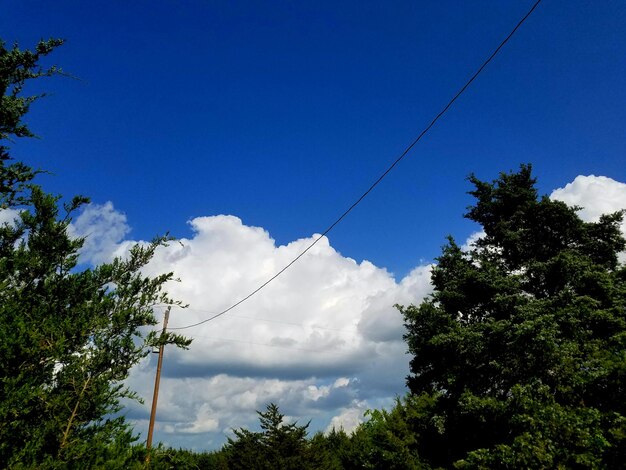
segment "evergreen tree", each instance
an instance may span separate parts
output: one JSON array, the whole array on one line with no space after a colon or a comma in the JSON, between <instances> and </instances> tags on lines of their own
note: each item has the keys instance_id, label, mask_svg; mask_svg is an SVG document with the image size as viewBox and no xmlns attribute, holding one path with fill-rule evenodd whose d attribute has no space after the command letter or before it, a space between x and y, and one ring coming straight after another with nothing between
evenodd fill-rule
<instances>
[{"instance_id":1,"label":"evergreen tree","mask_svg":"<svg viewBox=\"0 0 626 470\"><path fill-rule=\"evenodd\" d=\"M359 468L351 464L355 459L353 457L351 437L342 429L338 430L334 429L325 434L320 431L315 434L310 440L311 452L313 459L313 468L327 470L338 470L342 469Z\"/></svg>"},{"instance_id":2,"label":"evergreen tree","mask_svg":"<svg viewBox=\"0 0 626 470\"><path fill-rule=\"evenodd\" d=\"M59 197L45 193L34 181L37 172L24 163L12 161L6 143L10 138L33 136L22 119L37 96L21 96L27 80L59 73L57 68L42 69L38 62L62 42L57 40L41 41L33 51L22 51L16 46L8 50L0 41L0 210L7 221L0 226L0 384L0 467L27 468L125 468L134 458L131 431L120 415L120 399L136 397L123 383L131 369L159 340L154 333L144 334L146 327L156 324L152 309L156 303L173 304L162 290L171 273L148 279L140 273L164 238L159 238L145 246L135 246L127 257L90 269L77 269L78 253L84 241L67 235L72 216L88 199L78 196L62 205ZM190 341L169 333L161 340L185 347Z\"/></svg>"},{"instance_id":3,"label":"evergreen tree","mask_svg":"<svg viewBox=\"0 0 626 470\"><path fill-rule=\"evenodd\" d=\"M416 434L410 426L412 415L419 412L418 408L413 406L412 399L409 395L405 400L397 399L393 408L389 411L383 410L369 410L365 413L369 417L364 423L360 424L350 437L350 444L344 453L343 468L355 469L359 468L376 469L383 468L393 470L415 470L423 468L417 452Z\"/></svg>"},{"instance_id":4,"label":"evergreen tree","mask_svg":"<svg viewBox=\"0 0 626 470\"><path fill-rule=\"evenodd\" d=\"M308 425L300 426L296 423L283 423L284 417L275 404L270 403L265 412L258 412L260 421L261 432L254 432L244 429L235 430L235 439L229 438L224 450L227 456L229 469L252 469L257 470L264 469L303 470L315 467L306 437Z\"/></svg>"},{"instance_id":5,"label":"evergreen tree","mask_svg":"<svg viewBox=\"0 0 626 470\"><path fill-rule=\"evenodd\" d=\"M619 229L622 213L605 215L596 223L582 222L574 208L538 195L529 164L516 173L503 174L491 184L470 176L476 203L465 216L481 225L486 234L467 252L450 239L431 274L435 293L419 306L400 307L407 329L405 337L412 357L408 385L419 412L412 419L420 457L434 467L488 468L621 468L626 460L626 271L618 262L618 255L626 246Z\"/></svg>"}]
</instances>

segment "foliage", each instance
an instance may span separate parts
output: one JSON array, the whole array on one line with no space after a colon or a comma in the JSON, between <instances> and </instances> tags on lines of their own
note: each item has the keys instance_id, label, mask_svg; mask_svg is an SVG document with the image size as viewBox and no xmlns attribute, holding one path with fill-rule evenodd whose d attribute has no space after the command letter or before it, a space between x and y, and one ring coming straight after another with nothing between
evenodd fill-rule
<instances>
[{"instance_id":1,"label":"foliage","mask_svg":"<svg viewBox=\"0 0 626 470\"><path fill-rule=\"evenodd\" d=\"M151 450L151 460L148 468L143 464L145 455L141 455L141 458L137 459L135 463L138 469L150 468L152 470L186 469L195 470L228 470L226 458L223 452L219 451L209 452L196 452L185 449L177 449L167 448L160 445Z\"/></svg>"},{"instance_id":2,"label":"foliage","mask_svg":"<svg viewBox=\"0 0 626 470\"><path fill-rule=\"evenodd\" d=\"M352 468L385 469L408 470L425 468L417 455L417 435L411 427L412 416L421 410L415 402L413 397L409 396L405 400L397 399L395 405L390 411L383 410L370 410L365 414L370 417L356 429L351 437L351 445L349 449L349 458L344 461L344 467Z\"/></svg>"},{"instance_id":3,"label":"foliage","mask_svg":"<svg viewBox=\"0 0 626 470\"><path fill-rule=\"evenodd\" d=\"M265 412L258 412L259 416L261 432L252 432L243 428L234 431L235 439L229 438L224 450L228 461L228 467L232 469L305 469L312 468L311 454L306 437L309 424L300 426L296 423L283 423L284 417L275 404L270 403Z\"/></svg>"},{"instance_id":4,"label":"foliage","mask_svg":"<svg viewBox=\"0 0 626 470\"><path fill-rule=\"evenodd\" d=\"M19 137L33 137L34 135L22 119L29 109L31 103L43 95L29 96L22 96L21 93L27 81L44 76L50 76L60 73L60 69L54 66L46 69L38 65L41 59L64 42L59 39L51 39L46 41L39 41L34 51L20 50L15 44L11 49L7 49L4 42L0 40L0 140L6 139L12 136Z\"/></svg>"},{"instance_id":5,"label":"foliage","mask_svg":"<svg viewBox=\"0 0 626 470\"><path fill-rule=\"evenodd\" d=\"M46 193L32 181L37 173L25 164L11 161L8 147L0 140L0 210L16 218L0 226L0 408L0 466L19 468L112 467L125 468L127 459L133 460L132 434L119 412L121 398L137 398L123 384L131 367L141 359L158 340L153 332L146 334L145 327L157 324L152 309L156 303L173 304L162 289L172 274L147 279L140 272L166 238L159 238L149 244L133 247L127 257L91 269L77 270L76 265L83 241L67 235L72 215L88 200L82 196L61 206L60 198ZM41 69L37 62L62 42L57 40L41 41L33 51L22 51L16 46L9 50L0 42L0 138L33 136L22 119L37 96L22 97L21 93L27 80L57 73L57 68ZM190 342L181 336L170 334L163 340L185 348Z\"/></svg>"},{"instance_id":6,"label":"foliage","mask_svg":"<svg viewBox=\"0 0 626 470\"><path fill-rule=\"evenodd\" d=\"M327 470L337 470L347 468L356 468L350 464L355 461L351 437L343 429L337 430L333 428L331 431L326 434L318 432L310 439L311 453L314 459L314 463L313 468L317 468Z\"/></svg>"},{"instance_id":7,"label":"foliage","mask_svg":"<svg viewBox=\"0 0 626 470\"><path fill-rule=\"evenodd\" d=\"M431 274L435 293L419 306L400 307L408 331L405 336L412 359L408 385L415 399L426 405L413 423L419 456L432 466L468 468L616 468L626 461L626 331L626 271L616 257L626 246L618 228L623 214L604 215L597 223L585 223L577 216L577 209L545 197L538 198L530 166L522 166L518 173L503 174L491 184L470 176L476 203L465 216L482 225L485 235L467 252L450 239Z\"/></svg>"},{"instance_id":8,"label":"foliage","mask_svg":"<svg viewBox=\"0 0 626 470\"><path fill-rule=\"evenodd\" d=\"M398 399L391 412L375 410L368 412L369 419L350 434L342 430L334 429L325 434L318 432L310 439L306 440L306 429L309 425L299 426L295 423L283 424L283 416L275 405L270 404L265 413L259 413L261 424L261 432L252 432L245 429L235 430L235 439L230 439L221 452L226 456L227 466L214 468L247 469L318 469L322 470L345 469L419 469L426 468L416 456L416 440L410 425L413 415L420 412L420 407L415 405L411 396L403 400Z\"/></svg>"},{"instance_id":9,"label":"foliage","mask_svg":"<svg viewBox=\"0 0 626 470\"><path fill-rule=\"evenodd\" d=\"M6 209L16 202L23 202L20 193L23 189L25 184L33 179L35 172L28 166L20 162L10 162L9 150L4 141L17 137L33 137L34 135L22 119L29 109L31 103L41 96L22 96L21 92L29 80L45 76L51 76L60 72L58 68L52 67L45 69L38 65L41 58L47 55L56 47L62 44L63 40L51 39L47 41L40 41L34 51L22 51L15 45L12 49L7 49L4 42L0 39L0 209Z\"/></svg>"}]
</instances>

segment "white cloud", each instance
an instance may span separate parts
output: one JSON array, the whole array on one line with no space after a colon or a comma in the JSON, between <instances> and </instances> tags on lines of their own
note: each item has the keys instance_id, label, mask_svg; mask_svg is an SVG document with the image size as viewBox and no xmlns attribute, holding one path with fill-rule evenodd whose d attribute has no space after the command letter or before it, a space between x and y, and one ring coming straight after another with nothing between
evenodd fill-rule
<instances>
[{"instance_id":1,"label":"white cloud","mask_svg":"<svg viewBox=\"0 0 626 470\"><path fill-rule=\"evenodd\" d=\"M476 242L486 236L486 234L484 230L480 230L471 234L466 240L462 246L461 245L461 250L468 252L475 247Z\"/></svg>"},{"instance_id":2,"label":"white cloud","mask_svg":"<svg viewBox=\"0 0 626 470\"><path fill-rule=\"evenodd\" d=\"M553 199L562 201L571 206L577 206L581 208L579 214L582 219L588 222L597 222L601 215L615 212L626 209L626 184L617 181L604 176L587 176L579 175L574 180L563 188L559 188L553 191L550 196ZM618 254L618 261L626 264L626 251ZM626 237L626 220L623 220L620 227L622 232Z\"/></svg>"},{"instance_id":3,"label":"white cloud","mask_svg":"<svg viewBox=\"0 0 626 470\"><path fill-rule=\"evenodd\" d=\"M7 224L13 227L15 222L19 217L19 211L9 208L4 209L0 209L0 226Z\"/></svg>"},{"instance_id":4,"label":"white cloud","mask_svg":"<svg viewBox=\"0 0 626 470\"><path fill-rule=\"evenodd\" d=\"M210 432L218 431L219 420L213 417L213 411L208 403L202 403L198 408L195 416L191 422L177 422L174 424L165 424L162 428L164 433L175 434L179 433L184 434L204 434Z\"/></svg>"},{"instance_id":5,"label":"white cloud","mask_svg":"<svg viewBox=\"0 0 626 470\"><path fill-rule=\"evenodd\" d=\"M20 218L20 211L10 208L0 209L0 227L5 226L15 228ZM14 245L17 247L28 239L28 233L25 233L15 241Z\"/></svg>"},{"instance_id":6,"label":"white cloud","mask_svg":"<svg viewBox=\"0 0 626 470\"><path fill-rule=\"evenodd\" d=\"M124 238L130 231L125 215L114 209L113 204L109 201L102 205L90 204L84 207L80 214L71 224L69 228L69 234L74 237L84 237L85 241L80 253L82 262L96 265L105 262L111 261L113 257L117 255L116 250L120 249L120 244Z\"/></svg>"},{"instance_id":7,"label":"white cloud","mask_svg":"<svg viewBox=\"0 0 626 470\"><path fill-rule=\"evenodd\" d=\"M355 429L365 420L364 414L369 407L365 401L355 401L348 407L341 409L339 414L332 417L330 423L324 432L329 432L333 430L342 430L348 433L352 432Z\"/></svg>"},{"instance_id":8,"label":"white cloud","mask_svg":"<svg viewBox=\"0 0 626 470\"><path fill-rule=\"evenodd\" d=\"M326 428L331 421L351 430L366 407L404 391L404 378L409 371L401 316L392 304L418 302L430 291L430 266L417 267L398 283L388 271L367 261L357 262L338 253L324 236L298 263L237 309L215 320L182 332L195 339L189 351L167 348L159 401L157 438L180 445L204 447L208 438L219 444L233 428L256 425L256 410L263 410L269 402L276 402L284 413L303 422L313 419L311 431ZM235 216L198 217L189 222L194 234L159 250L145 272L152 275L172 270L181 281L167 286L171 296L190 304L190 309L172 309L170 327L183 326L198 322L226 308L259 286L307 247L317 236L297 240L279 247L263 228L246 226ZM88 234L88 242L82 254L84 260L95 263L123 253L132 243L122 238L129 232L125 217L108 204L89 206L74 223L75 234ZM156 357L150 357L133 372L129 385L147 400L146 406L129 404L129 416L142 430L148 416Z\"/></svg>"},{"instance_id":9,"label":"white cloud","mask_svg":"<svg viewBox=\"0 0 626 470\"><path fill-rule=\"evenodd\" d=\"M403 320L394 305L399 304L403 305L417 302L430 293L430 271L433 265L424 265L413 269L399 284L393 278L389 278L389 284L387 288L367 296L367 301L359 315L358 329L365 339L375 342L401 341L404 331Z\"/></svg>"},{"instance_id":10,"label":"white cloud","mask_svg":"<svg viewBox=\"0 0 626 470\"><path fill-rule=\"evenodd\" d=\"M419 268L398 284L388 272L366 261L358 263L339 254L324 237L308 254L281 276L231 314L186 331L196 339L189 352L177 351L172 353L179 367L185 374L200 375L221 371L240 376L275 376L299 378L353 374L368 366L378 355L377 342L402 341L402 323L400 314L392 307L395 302L417 302L429 290L428 267ZM256 288L308 246L315 237L297 240L284 246L277 246L266 231L259 228L246 226L236 217L229 216L200 217L190 221L196 235L157 252L149 271L155 273L170 269L183 281L169 286L170 294L192 305L189 310L174 310L170 318L171 326L182 326L198 322L226 308Z\"/></svg>"},{"instance_id":11,"label":"white cloud","mask_svg":"<svg viewBox=\"0 0 626 470\"><path fill-rule=\"evenodd\" d=\"M602 214L613 213L620 210L626 209L626 184L617 181L604 176L596 176L592 175L588 176L578 175L573 182L567 184L565 187L554 190L550 196L553 199L562 201L571 206L578 206L582 208L579 213L580 217L584 220L590 222L596 222ZM626 233L626 221L622 225L622 231Z\"/></svg>"}]
</instances>

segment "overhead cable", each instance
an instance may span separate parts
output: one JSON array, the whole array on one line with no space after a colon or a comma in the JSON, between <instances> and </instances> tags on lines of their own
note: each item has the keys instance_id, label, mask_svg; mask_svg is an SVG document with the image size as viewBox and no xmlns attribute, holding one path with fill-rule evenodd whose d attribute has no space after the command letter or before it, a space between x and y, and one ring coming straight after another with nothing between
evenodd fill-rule
<instances>
[{"instance_id":1,"label":"overhead cable","mask_svg":"<svg viewBox=\"0 0 626 470\"><path fill-rule=\"evenodd\" d=\"M310 250L337 225L366 197L371 193L374 189L404 158L411 150L447 111L453 104L467 89L495 57L505 45L540 4L542 0L537 0L530 9L464 85L400 155L371 185L363 194L330 225L322 234L317 236L313 242L309 245L286 265L258 287L242 298L227 308L201 321L186 326L174 328L170 326L169 330L181 330L195 327L213 320L231 311L255 295L278 277L288 269Z\"/></svg>"}]
</instances>

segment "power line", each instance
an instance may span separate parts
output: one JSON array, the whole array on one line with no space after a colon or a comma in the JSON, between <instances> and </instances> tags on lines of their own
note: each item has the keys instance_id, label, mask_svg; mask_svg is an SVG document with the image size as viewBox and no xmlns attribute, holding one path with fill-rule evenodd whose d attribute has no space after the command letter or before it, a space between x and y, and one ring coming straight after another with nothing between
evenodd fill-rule
<instances>
[{"instance_id":1,"label":"power line","mask_svg":"<svg viewBox=\"0 0 626 470\"><path fill-rule=\"evenodd\" d=\"M237 315L231 314L228 318L236 318L257 321L294 326L305 329L308 328L318 330L332 331L337 332L351 334L356 333L355 329L347 329L333 328L316 325L307 325L300 323L277 320L273 319L261 318L255 316ZM213 315L218 312L196 308L187 306L183 309L193 312L202 313L207 313Z\"/></svg>"},{"instance_id":2,"label":"power line","mask_svg":"<svg viewBox=\"0 0 626 470\"><path fill-rule=\"evenodd\" d=\"M530 9L505 38L463 86L444 107L399 156L350 207L346 210L320 235L308 246L284 267L262 284L247 295L224 310L199 322L182 327L170 328L170 330L181 330L195 327L213 320L229 312L249 299L273 281L288 269L302 257L347 216L364 198L368 196L379 183L398 165L411 150L447 111L453 104L466 90L485 68L495 57L505 45L540 4L542 0L537 0Z\"/></svg>"},{"instance_id":3,"label":"power line","mask_svg":"<svg viewBox=\"0 0 626 470\"><path fill-rule=\"evenodd\" d=\"M356 338L357 332L356 330L352 330L331 328L314 325L305 325L300 323L290 322L260 318L250 316L234 315L230 314L229 318L236 318L287 325L299 327L304 329L309 328L348 334L353 335L352 339ZM289 345L284 345L256 342L247 340L208 336L193 334L192 339L198 338L212 340L219 343L220 342L226 343L230 342L248 344L259 346L297 350L309 352L321 352L320 350L310 349ZM211 311L188 307L184 307L184 309L194 312L215 313ZM161 305L156 305L156 307L164 307Z\"/></svg>"}]
</instances>

